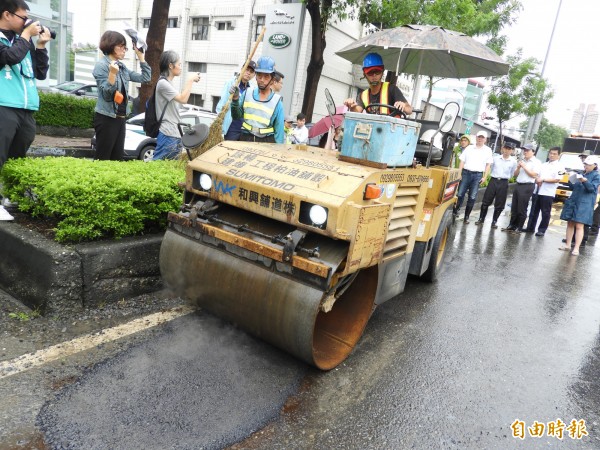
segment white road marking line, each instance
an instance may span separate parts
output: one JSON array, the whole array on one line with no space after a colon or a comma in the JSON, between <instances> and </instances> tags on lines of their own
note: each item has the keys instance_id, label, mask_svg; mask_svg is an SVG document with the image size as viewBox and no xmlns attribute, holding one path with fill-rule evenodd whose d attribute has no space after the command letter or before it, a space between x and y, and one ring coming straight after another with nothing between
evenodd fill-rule
<instances>
[{"instance_id":1,"label":"white road marking line","mask_svg":"<svg viewBox=\"0 0 600 450\"><path fill-rule=\"evenodd\" d=\"M185 306L162 312L151 314L114 327L105 329L92 333L31 353L23 355L8 361L0 362L0 379L8 377L65 357L81 352L105 343L114 341L124 337L167 322L195 311L193 308Z\"/></svg>"}]
</instances>

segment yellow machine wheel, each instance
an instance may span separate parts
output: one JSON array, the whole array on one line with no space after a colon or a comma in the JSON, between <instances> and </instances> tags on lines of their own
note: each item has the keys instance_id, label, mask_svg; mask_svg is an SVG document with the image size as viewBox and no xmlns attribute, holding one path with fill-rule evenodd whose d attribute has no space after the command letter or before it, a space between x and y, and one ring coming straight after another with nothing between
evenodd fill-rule
<instances>
[{"instance_id":1,"label":"yellow machine wheel","mask_svg":"<svg viewBox=\"0 0 600 450\"><path fill-rule=\"evenodd\" d=\"M431 257L428 268L421 278L430 282L436 281L443 266L443 264L447 251L447 245L452 228L452 209L448 208L444 214L434 240Z\"/></svg>"},{"instance_id":2,"label":"yellow machine wheel","mask_svg":"<svg viewBox=\"0 0 600 450\"><path fill-rule=\"evenodd\" d=\"M277 264L270 265L244 257L233 256L218 244L210 245L168 229L165 235L160 252L160 265L162 277L166 284L178 294L225 320L235 323L248 332L323 370L329 370L340 364L351 352L360 338L372 312L377 288L377 267L361 270L341 291L334 294L300 282L275 269ZM337 297L331 309L322 306L332 295Z\"/></svg>"}]
</instances>

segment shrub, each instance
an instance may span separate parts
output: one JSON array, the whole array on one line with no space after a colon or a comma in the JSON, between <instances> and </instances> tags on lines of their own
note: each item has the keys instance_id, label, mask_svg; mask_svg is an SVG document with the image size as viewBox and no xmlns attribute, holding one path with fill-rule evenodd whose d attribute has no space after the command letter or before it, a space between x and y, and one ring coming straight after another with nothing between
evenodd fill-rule
<instances>
[{"instance_id":1,"label":"shrub","mask_svg":"<svg viewBox=\"0 0 600 450\"><path fill-rule=\"evenodd\" d=\"M68 95L64 95L56 93L39 92L40 98L40 109L34 114L37 125L48 126L58 126L80 128L84 129L93 128L93 119L96 100Z\"/></svg>"},{"instance_id":2,"label":"shrub","mask_svg":"<svg viewBox=\"0 0 600 450\"><path fill-rule=\"evenodd\" d=\"M60 242L74 242L112 237L117 238L141 233L148 227L166 228L166 212L180 209L182 194L177 182L184 180L184 168L178 161L158 161L147 163L140 161L121 162L117 161L96 161L64 157L24 158L10 160L4 165L1 177L4 183L4 194L18 202L20 211L28 212L35 217L52 217L58 221L55 239Z\"/></svg>"}]
</instances>

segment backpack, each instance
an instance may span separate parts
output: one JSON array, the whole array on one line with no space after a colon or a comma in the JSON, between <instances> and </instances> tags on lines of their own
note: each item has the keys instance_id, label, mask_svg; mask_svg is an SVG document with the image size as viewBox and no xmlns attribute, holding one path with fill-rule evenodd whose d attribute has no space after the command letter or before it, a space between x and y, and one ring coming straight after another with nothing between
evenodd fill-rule
<instances>
[{"instance_id":1,"label":"backpack","mask_svg":"<svg viewBox=\"0 0 600 450\"><path fill-rule=\"evenodd\" d=\"M160 77L155 87L154 92L151 96L146 103L146 107L144 123L143 128L145 133L148 137L155 138L158 136L159 130L165 113L168 105L168 102L160 115L160 119L157 118L156 101L156 91L158 83L161 79L167 79L163 77Z\"/></svg>"}]
</instances>

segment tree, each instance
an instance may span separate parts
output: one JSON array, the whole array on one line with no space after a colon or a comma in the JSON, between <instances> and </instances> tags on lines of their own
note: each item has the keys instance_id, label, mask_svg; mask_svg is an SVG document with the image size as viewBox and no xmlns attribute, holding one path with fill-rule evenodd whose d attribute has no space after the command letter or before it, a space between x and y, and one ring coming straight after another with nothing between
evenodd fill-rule
<instances>
[{"instance_id":1,"label":"tree","mask_svg":"<svg viewBox=\"0 0 600 450\"><path fill-rule=\"evenodd\" d=\"M498 37L502 28L516 21L516 14L522 7L519 0L433 0L429 1L417 0L382 0L378 2L368 2L362 5L359 16L361 23L371 23L382 28L390 28L407 24L421 24L438 25L450 30L459 31L470 36L481 35L492 37Z\"/></svg>"},{"instance_id":2,"label":"tree","mask_svg":"<svg viewBox=\"0 0 600 450\"><path fill-rule=\"evenodd\" d=\"M169 15L170 0L154 0L151 13L150 24L146 40L148 47L145 57L147 63L151 66L152 71L151 82L142 84L139 95L139 102L140 112L145 111L146 101L152 94L159 77L159 63L160 57L164 49L164 45Z\"/></svg>"},{"instance_id":3,"label":"tree","mask_svg":"<svg viewBox=\"0 0 600 450\"><path fill-rule=\"evenodd\" d=\"M311 51L310 60L307 69L307 77L303 100L302 111L306 114L308 122L312 121L312 116L319 82L324 64L324 52L326 45L326 32L330 20L340 19L344 19L353 14L364 2L364 0L303 0L310 16L311 24Z\"/></svg>"},{"instance_id":4,"label":"tree","mask_svg":"<svg viewBox=\"0 0 600 450\"><path fill-rule=\"evenodd\" d=\"M307 116L306 120L311 123L318 86L318 82L321 76L324 60L323 56L326 43L325 35L328 21L332 6L332 0L306 0L306 8L310 14L311 26L311 55L307 70L307 77L303 101L302 110Z\"/></svg>"},{"instance_id":5,"label":"tree","mask_svg":"<svg viewBox=\"0 0 600 450\"><path fill-rule=\"evenodd\" d=\"M538 113L542 113L547 109L547 105L553 94L547 81L536 73L539 62L533 58L522 59L522 48L514 55L507 57L510 68L508 74L498 79L491 87L491 92L488 98L488 103L492 109L496 110L499 127L499 136L502 137L502 124L510 119L520 115L530 117Z\"/></svg>"},{"instance_id":6,"label":"tree","mask_svg":"<svg viewBox=\"0 0 600 450\"><path fill-rule=\"evenodd\" d=\"M311 18L312 47L310 61L308 67L302 110L307 114L307 120L311 121L319 81L324 63L323 55L326 45L325 35L330 21L350 17L357 17L362 24L373 24L381 28L389 28L406 24L426 24L437 25L470 35L487 35L493 49L498 52L507 41L500 33L501 29L515 21L517 12L522 8L519 0L387 0L374 1L360 0L303 0ZM388 81L395 82L395 77L389 76Z\"/></svg>"},{"instance_id":7,"label":"tree","mask_svg":"<svg viewBox=\"0 0 600 450\"><path fill-rule=\"evenodd\" d=\"M478 1L466 0L436 0L430 3L425 2L416 23L436 25L472 36L487 36L487 45L499 54L503 54L506 43L506 38L500 34L502 28L513 23L516 19L516 15L522 7L519 1L513 0L482 0ZM432 96L432 87L435 82L430 75L428 82L430 86L428 96L423 113L424 118Z\"/></svg>"},{"instance_id":8,"label":"tree","mask_svg":"<svg viewBox=\"0 0 600 450\"><path fill-rule=\"evenodd\" d=\"M550 123L544 116L541 120L540 126L538 131L534 137L535 140L542 148L549 149L555 146L562 146L565 138L569 136L569 131L566 129L557 125Z\"/></svg>"}]
</instances>

